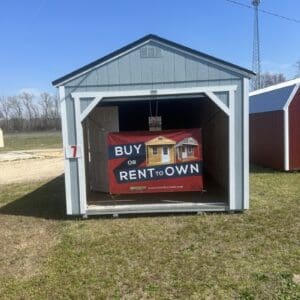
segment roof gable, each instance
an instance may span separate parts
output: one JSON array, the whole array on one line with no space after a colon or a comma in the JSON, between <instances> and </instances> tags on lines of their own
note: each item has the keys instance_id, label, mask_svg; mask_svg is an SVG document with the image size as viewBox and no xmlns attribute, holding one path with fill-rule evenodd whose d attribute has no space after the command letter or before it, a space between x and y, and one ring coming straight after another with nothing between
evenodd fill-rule
<instances>
[{"instance_id":1,"label":"roof gable","mask_svg":"<svg viewBox=\"0 0 300 300\"><path fill-rule=\"evenodd\" d=\"M250 113L254 113L269 112L274 111L283 110L288 103L292 94L293 94L296 84L290 85L281 85L284 87L274 88L270 88L264 92L258 91L251 93L249 98L250 102L250 110L249 108Z\"/></svg>"},{"instance_id":2,"label":"roof gable","mask_svg":"<svg viewBox=\"0 0 300 300\"><path fill-rule=\"evenodd\" d=\"M174 145L177 143L174 140L167 138L163 136L160 136L156 137L146 142L145 141L145 145L149 146L168 145Z\"/></svg>"},{"instance_id":3,"label":"roof gable","mask_svg":"<svg viewBox=\"0 0 300 300\"><path fill-rule=\"evenodd\" d=\"M171 48L176 51L200 58L206 61L215 65L236 73L244 77L251 77L255 74L249 70L214 57L206 54L173 42L151 34L144 37L116 51L78 69L52 82L53 85L58 86L70 81L110 61L127 53L132 50L136 48L141 47L147 43L152 42ZM152 56L159 55L159 53L144 53L144 55L148 55ZM141 50L141 58L143 54Z\"/></svg>"}]
</instances>

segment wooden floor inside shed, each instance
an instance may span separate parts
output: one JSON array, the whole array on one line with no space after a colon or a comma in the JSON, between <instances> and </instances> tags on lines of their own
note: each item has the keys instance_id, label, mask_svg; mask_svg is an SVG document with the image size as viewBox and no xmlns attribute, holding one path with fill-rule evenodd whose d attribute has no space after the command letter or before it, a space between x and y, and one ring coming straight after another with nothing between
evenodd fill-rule
<instances>
[{"instance_id":1,"label":"wooden floor inside shed","mask_svg":"<svg viewBox=\"0 0 300 300\"><path fill-rule=\"evenodd\" d=\"M150 212L195 211L225 211L228 207L228 194L219 184L211 180L206 183L206 189L201 192L188 192L141 194L115 195L110 195L109 193L95 192L90 192L88 196L88 214L106 214L115 212L118 213L137 213L141 212L143 213Z\"/></svg>"}]
</instances>

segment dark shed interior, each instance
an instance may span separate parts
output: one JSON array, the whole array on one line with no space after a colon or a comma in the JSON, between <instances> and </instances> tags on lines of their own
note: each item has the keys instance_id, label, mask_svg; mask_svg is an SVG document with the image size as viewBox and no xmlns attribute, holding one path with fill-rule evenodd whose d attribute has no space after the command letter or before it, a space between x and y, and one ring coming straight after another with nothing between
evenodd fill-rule
<instances>
[{"instance_id":1,"label":"dark shed interior","mask_svg":"<svg viewBox=\"0 0 300 300\"><path fill-rule=\"evenodd\" d=\"M204 173L204 184L205 192L193 192L167 193L144 195L144 193L141 201L141 195L126 195L112 196L108 194L91 191L89 187L88 202L93 204L102 202L102 204L142 202L160 203L165 199L171 199L175 201L202 202L202 201L223 202L228 202L229 178L228 151L229 147L228 130L228 116L212 101L206 95L194 97L162 98L157 98L153 97L149 99L134 98L126 99L105 99L94 109L98 109L104 106L117 106L119 114L119 131L149 131L148 116L162 116L162 130L173 129L202 128L203 159ZM88 178L94 174L87 174Z\"/></svg>"}]
</instances>

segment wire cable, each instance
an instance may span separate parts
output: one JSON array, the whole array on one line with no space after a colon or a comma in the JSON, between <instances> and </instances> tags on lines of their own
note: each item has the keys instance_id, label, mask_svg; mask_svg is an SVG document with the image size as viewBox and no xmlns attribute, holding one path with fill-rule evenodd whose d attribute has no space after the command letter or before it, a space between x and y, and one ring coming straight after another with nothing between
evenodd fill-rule
<instances>
[{"instance_id":1,"label":"wire cable","mask_svg":"<svg viewBox=\"0 0 300 300\"><path fill-rule=\"evenodd\" d=\"M262 9L259 8L258 11L263 13L266 14L283 19L287 21L288 21L300 24L300 20L298 19L288 17L275 13ZM224 0L226 1L233 4L247 8L252 10L253 8L252 6L244 3L238 2L240 1L230 0Z\"/></svg>"}]
</instances>

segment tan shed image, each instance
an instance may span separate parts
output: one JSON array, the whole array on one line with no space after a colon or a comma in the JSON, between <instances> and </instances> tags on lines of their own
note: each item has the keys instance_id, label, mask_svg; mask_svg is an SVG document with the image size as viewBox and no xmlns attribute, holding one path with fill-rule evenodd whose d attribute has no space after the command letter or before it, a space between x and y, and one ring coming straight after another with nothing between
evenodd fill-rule
<instances>
[{"instance_id":1,"label":"tan shed image","mask_svg":"<svg viewBox=\"0 0 300 300\"><path fill-rule=\"evenodd\" d=\"M146 149L146 162L147 166L170 164L175 163L175 146L176 142L174 140L166 138L162 136L158 136L158 137L152 139L145 143Z\"/></svg>"},{"instance_id":2,"label":"tan shed image","mask_svg":"<svg viewBox=\"0 0 300 300\"><path fill-rule=\"evenodd\" d=\"M177 161L189 161L194 160L197 158L199 145L197 141L192 137L188 137L186 138L185 138L176 144L176 151Z\"/></svg>"}]
</instances>

